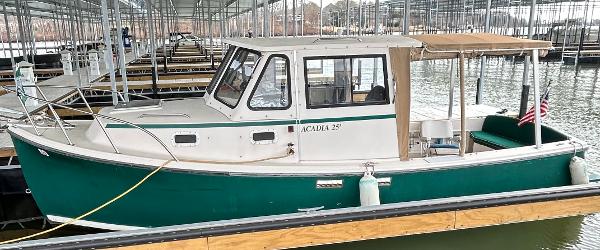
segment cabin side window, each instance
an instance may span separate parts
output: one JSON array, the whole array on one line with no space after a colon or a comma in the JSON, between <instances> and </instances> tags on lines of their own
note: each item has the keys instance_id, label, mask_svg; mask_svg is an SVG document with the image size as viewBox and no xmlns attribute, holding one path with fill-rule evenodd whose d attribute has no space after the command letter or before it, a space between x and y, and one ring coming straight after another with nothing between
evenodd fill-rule
<instances>
[{"instance_id":1,"label":"cabin side window","mask_svg":"<svg viewBox=\"0 0 600 250\"><path fill-rule=\"evenodd\" d=\"M331 107L357 105L389 104L389 100L386 70L385 55L367 55L365 56L331 57L314 57L305 59L306 98L309 108Z\"/></svg>"},{"instance_id":2,"label":"cabin side window","mask_svg":"<svg viewBox=\"0 0 600 250\"><path fill-rule=\"evenodd\" d=\"M287 57L283 55L273 55L270 56L262 73L252 93L248 103L249 108L253 110L262 110L285 109L289 108L291 101L290 79L289 68L289 61Z\"/></svg>"}]
</instances>

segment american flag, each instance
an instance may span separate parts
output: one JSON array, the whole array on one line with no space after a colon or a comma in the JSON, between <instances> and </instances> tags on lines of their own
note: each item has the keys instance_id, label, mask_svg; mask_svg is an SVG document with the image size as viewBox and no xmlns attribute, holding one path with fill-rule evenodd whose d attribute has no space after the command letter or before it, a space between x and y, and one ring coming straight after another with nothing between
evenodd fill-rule
<instances>
[{"instance_id":1,"label":"american flag","mask_svg":"<svg viewBox=\"0 0 600 250\"><path fill-rule=\"evenodd\" d=\"M549 100L548 102L549 92L550 88L548 87L545 92L541 99L540 106L540 117L543 118L547 117L549 108ZM526 123L533 122L535 121L535 103L520 120L518 124L519 127Z\"/></svg>"}]
</instances>

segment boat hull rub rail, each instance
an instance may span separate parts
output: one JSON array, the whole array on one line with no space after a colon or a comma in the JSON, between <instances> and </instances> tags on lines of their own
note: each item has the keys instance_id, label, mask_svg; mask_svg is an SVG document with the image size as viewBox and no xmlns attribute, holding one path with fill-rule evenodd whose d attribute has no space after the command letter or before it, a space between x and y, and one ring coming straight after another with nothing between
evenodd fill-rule
<instances>
[{"instance_id":1,"label":"boat hull rub rail","mask_svg":"<svg viewBox=\"0 0 600 250\"><path fill-rule=\"evenodd\" d=\"M68 249L99 248L140 244L151 242L160 242L191 239L203 237L227 235L299 227L378 219L440 212L493 207L551 201L600 196L600 184L581 185L547 188L531 190L438 199L423 201L406 202L376 206L334 209L307 213L299 213L210 222L117 232L104 233L89 235L64 237L51 239L36 240L0 246L0 249Z\"/></svg>"}]
</instances>

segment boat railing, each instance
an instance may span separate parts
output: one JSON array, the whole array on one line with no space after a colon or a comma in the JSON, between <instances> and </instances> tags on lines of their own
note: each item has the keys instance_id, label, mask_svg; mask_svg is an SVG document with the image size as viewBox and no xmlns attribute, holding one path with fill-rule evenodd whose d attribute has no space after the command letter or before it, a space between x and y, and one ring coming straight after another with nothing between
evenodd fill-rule
<instances>
[{"instance_id":1,"label":"boat railing","mask_svg":"<svg viewBox=\"0 0 600 250\"><path fill-rule=\"evenodd\" d=\"M40 98L26 94L18 89L12 89L5 86L0 86L1 87L8 92L15 93L19 102L24 110L28 121L32 126L37 136L42 136L33 119L22 98L25 97L43 103L43 106L47 106L55 120L61 131L65 137L69 145L74 145L71 140L63 123L65 123L56 112L55 107L69 110L91 116L98 124L111 145L115 153L119 154L120 152L110 134L106 129L103 122L98 118L101 118L130 126L139 130L147 134L157 142L164 148L174 161L180 161L175 155L161 139L153 133L148 130L133 123L117 118L110 116L97 113L94 113L82 90L88 90L108 92L112 93L116 92L122 99L122 96L119 91L99 89L88 87L56 86L58 85L40 86L22 86L25 87L35 87L43 98ZM82 100L89 111L73 108L48 99L40 87L61 88L71 88L75 90ZM144 96L140 97L151 99ZM132 94L139 97L139 95Z\"/></svg>"}]
</instances>

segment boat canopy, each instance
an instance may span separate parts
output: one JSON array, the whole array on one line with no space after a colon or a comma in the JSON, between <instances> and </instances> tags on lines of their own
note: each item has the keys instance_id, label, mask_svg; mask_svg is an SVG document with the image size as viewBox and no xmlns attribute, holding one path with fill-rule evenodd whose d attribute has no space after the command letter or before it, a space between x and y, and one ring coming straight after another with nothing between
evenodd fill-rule
<instances>
[{"instance_id":1,"label":"boat canopy","mask_svg":"<svg viewBox=\"0 0 600 250\"><path fill-rule=\"evenodd\" d=\"M538 50L541 57L545 56L547 52L552 46L551 41L544 41L525 39L487 33L470 33L466 34L432 34L414 35L408 36L423 43L420 48L414 48L411 52L411 60L447 59L456 58L461 52L466 58L470 58L482 56L491 56L516 55L525 54L530 55L533 50Z\"/></svg>"}]
</instances>

